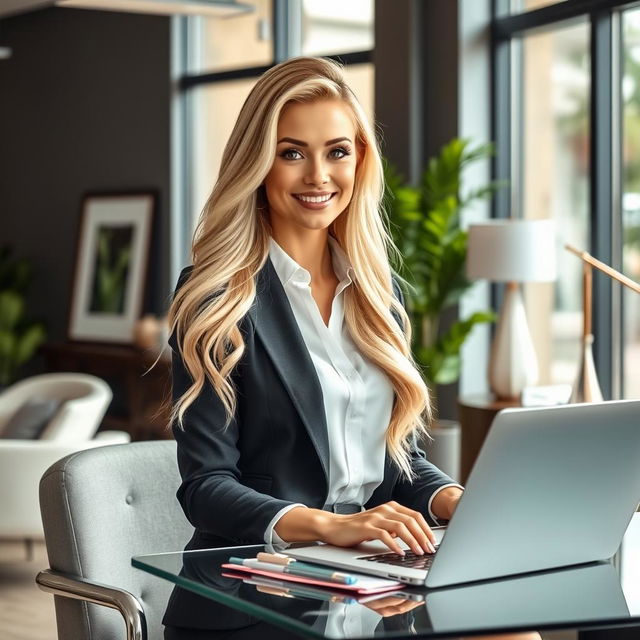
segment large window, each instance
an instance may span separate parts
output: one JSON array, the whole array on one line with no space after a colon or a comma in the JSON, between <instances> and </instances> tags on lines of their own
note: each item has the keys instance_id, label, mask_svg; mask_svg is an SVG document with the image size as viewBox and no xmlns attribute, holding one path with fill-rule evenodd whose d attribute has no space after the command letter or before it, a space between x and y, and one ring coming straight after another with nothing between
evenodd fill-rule
<instances>
[{"instance_id":1,"label":"large window","mask_svg":"<svg viewBox=\"0 0 640 640\"><path fill-rule=\"evenodd\" d=\"M259 76L271 66L282 60L299 55L330 56L344 62L347 79L369 116L373 119L374 81L373 66L371 62L373 43L373 0L351 0L347 2L336 0L244 0L256 7L254 12L223 19L189 19L187 31L187 74L182 82L187 99L186 127L188 140L184 182L189 195L184 207L190 220L188 228L193 229L218 176L223 150L244 100Z\"/></svg>"},{"instance_id":2,"label":"large window","mask_svg":"<svg viewBox=\"0 0 640 640\"><path fill-rule=\"evenodd\" d=\"M590 85L589 30L585 21L574 25L525 36L520 43L522 79L522 109L520 118L522 200L519 204L522 216L529 219L548 218L555 220L560 240L581 248L588 248L589 227L588 177L590 164L589 145L589 113ZM525 288L526 306L538 352L541 384L573 383L580 354L580 338L582 331L581 266L576 257L558 248L558 279L556 283L530 283Z\"/></svg>"},{"instance_id":3,"label":"large window","mask_svg":"<svg viewBox=\"0 0 640 640\"><path fill-rule=\"evenodd\" d=\"M582 325L581 262L562 248L568 242L640 281L640 10L621 0L566 0L562 2L544 0L496 0L494 23L494 131L499 153L496 163L497 176L511 181L511 196L497 200L497 217L554 218L558 232L559 276L553 285L531 284L525 290L527 310L541 366L541 383L574 382L578 371ZM597 371L605 398L640 396L640 296L611 282L605 275L594 275L594 349Z\"/></svg>"},{"instance_id":4,"label":"large window","mask_svg":"<svg viewBox=\"0 0 640 640\"><path fill-rule=\"evenodd\" d=\"M623 167L622 230L623 252L622 266L625 274L637 282L640 281L640 9L633 9L623 12L623 70L622 87L623 109L623 132L622 155ZM625 288L622 293L623 313L623 366L624 396L631 398L640 398L640 295Z\"/></svg>"}]
</instances>

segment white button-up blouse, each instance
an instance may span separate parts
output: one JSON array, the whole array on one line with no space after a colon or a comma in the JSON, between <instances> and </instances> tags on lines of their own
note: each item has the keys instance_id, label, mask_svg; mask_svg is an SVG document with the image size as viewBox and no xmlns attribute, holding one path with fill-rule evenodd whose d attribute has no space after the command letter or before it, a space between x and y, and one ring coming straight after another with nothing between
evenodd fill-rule
<instances>
[{"instance_id":1,"label":"white button-up blouse","mask_svg":"<svg viewBox=\"0 0 640 640\"><path fill-rule=\"evenodd\" d=\"M346 255L335 239L329 236L329 244L334 272L339 281L334 297L328 327L324 322L311 292L309 272L292 259L274 240L270 239L269 257L282 284L316 371L322 391L328 433L329 453L329 485L327 504L342 503L365 504L383 480L385 451L385 438L393 407L394 389L384 372L361 355L352 339L344 322L344 290L352 284L352 268ZM294 504L284 508L275 515L265 531L264 539L267 544L285 544L273 530L278 520L291 508L306 505Z\"/></svg>"}]
</instances>

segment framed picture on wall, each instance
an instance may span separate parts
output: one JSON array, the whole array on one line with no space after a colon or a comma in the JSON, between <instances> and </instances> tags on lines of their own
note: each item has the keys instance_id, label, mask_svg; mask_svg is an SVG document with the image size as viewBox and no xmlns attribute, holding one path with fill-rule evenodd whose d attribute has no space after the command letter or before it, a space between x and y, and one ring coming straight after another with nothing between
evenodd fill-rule
<instances>
[{"instance_id":1,"label":"framed picture on wall","mask_svg":"<svg viewBox=\"0 0 640 640\"><path fill-rule=\"evenodd\" d=\"M74 278L69 318L68 336L70 340L75 340L129 344L133 343L134 326L142 313L146 290L153 220L156 204L156 195L152 191L139 193L107 194L90 193L85 195L82 201Z\"/></svg>"}]
</instances>

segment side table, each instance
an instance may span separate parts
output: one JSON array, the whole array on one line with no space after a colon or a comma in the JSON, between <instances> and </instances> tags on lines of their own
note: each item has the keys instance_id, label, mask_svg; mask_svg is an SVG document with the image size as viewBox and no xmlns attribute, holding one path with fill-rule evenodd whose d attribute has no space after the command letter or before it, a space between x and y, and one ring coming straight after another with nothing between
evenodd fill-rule
<instances>
[{"instance_id":1,"label":"side table","mask_svg":"<svg viewBox=\"0 0 640 640\"><path fill-rule=\"evenodd\" d=\"M171 390L170 360L161 358L150 371L146 371L155 363L156 356L131 346L112 345L99 343L71 342L50 342L41 347L48 371L72 371L85 372L103 378L112 385L115 400L120 398L125 412L118 414L113 411L115 403L108 409L103 422L103 428L126 430L134 440L169 439L173 436L167 427L169 420L168 412L159 412L165 398L169 398Z\"/></svg>"},{"instance_id":2,"label":"side table","mask_svg":"<svg viewBox=\"0 0 640 640\"><path fill-rule=\"evenodd\" d=\"M493 421L497 413L504 408L521 406L519 400L497 400L491 394L485 395L472 395L459 398L458 403L458 414L461 430L460 482L464 484L467 480L477 456Z\"/></svg>"}]
</instances>

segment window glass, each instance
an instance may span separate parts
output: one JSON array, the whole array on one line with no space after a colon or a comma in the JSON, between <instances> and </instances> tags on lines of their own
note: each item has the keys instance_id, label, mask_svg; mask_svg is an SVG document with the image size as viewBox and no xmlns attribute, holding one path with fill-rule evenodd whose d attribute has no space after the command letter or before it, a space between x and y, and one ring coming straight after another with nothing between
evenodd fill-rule
<instances>
[{"instance_id":1,"label":"window glass","mask_svg":"<svg viewBox=\"0 0 640 640\"><path fill-rule=\"evenodd\" d=\"M590 167L589 140L590 62L588 24L584 22L570 27L528 35L521 40L522 78L514 77L514 86L522 86L521 151L521 204L523 218L551 218L555 220L558 238L558 279L554 284L532 283L524 287L527 314L540 365L540 384L574 383L578 371L582 330L582 269L580 260L562 248L566 242L582 249L589 249L589 220L588 179Z\"/></svg>"},{"instance_id":2,"label":"window glass","mask_svg":"<svg viewBox=\"0 0 640 640\"><path fill-rule=\"evenodd\" d=\"M192 19L190 29L191 57L190 72L194 73L218 71L271 64L273 60L272 17L272 0L252 0L250 4L255 6L254 12L222 17L215 17Z\"/></svg>"},{"instance_id":3,"label":"window glass","mask_svg":"<svg viewBox=\"0 0 640 640\"><path fill-rule=\"evenodd\" d=\"M640 283L640 10L634 9L623 12L623 70L622 89L623 111L623 193L622 208L623 270L626 276ZM626 398L640 398L640 295L623 286L623 393Z\"/></svg>"},{"instance_id":4,"label":"window glass","mask_svg":"<svg viewBox=\"0 0 640 640\"><path fill-rule=\"evenodd\" d=\"M346 2L342 0L303 0L302 9L302 55L322 55L370 50L373 46L374 0L350 0Z\"/></svg>"},{"instance_id":5,"label":"window glass","mask_svg":"<svg viewBox=\"0 0 640 640\"><path fill-rule=\"evenodd\" d=\"M199 214L212 190L218 175L223 151L242 106L257 78L213 83L194 89L194 127L192 136L194 165L191 174L193 211L192 209L192 227L195 228ZM370 119L373 117L374 89L374 69L371 63L356 65L350 65L344 68L346 80L353 90Z\"/></svg>"},{"instance_id":6,"label":"window glass","mask_svg":"<svg viewBox=\"0 0 640 640\"><path fill-rule=\"evenodd\" d=\"M212 83L194 89L193 131L192 136L193 151L192 155L193 163L190 177L191 181L193 210L191 212L193 229L197 223L198 217L217 179L223 151L242 106L257 78Z\"/></svg>"},{"instance_id":7,"label":"window glass","mask_svg":"<svg viewBox=\"0 0 640 640\"><path fill-rule=\"evenodd\" d=\"M511 5L510 9L511 13L520 13L536 9L550 5L557 4L567 0L511 0Z\"/></svg>"}]
</instances>

